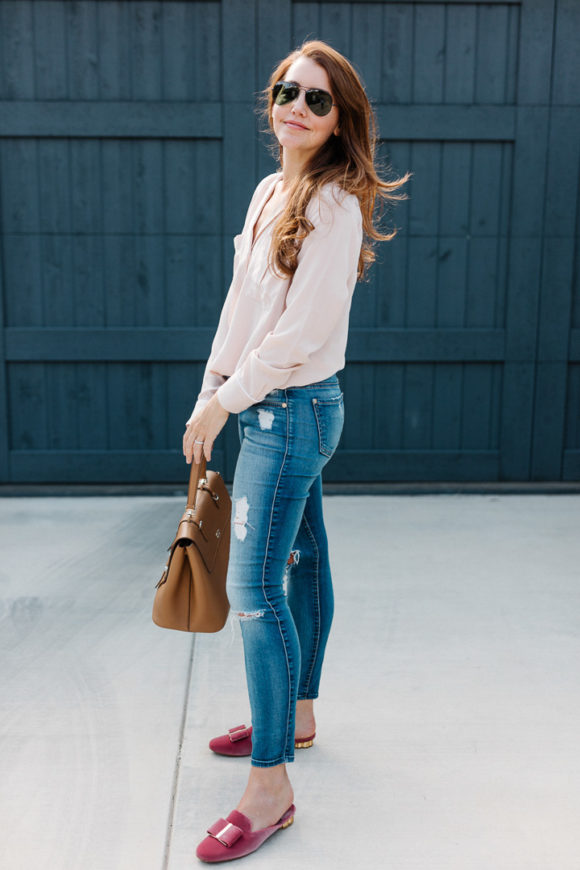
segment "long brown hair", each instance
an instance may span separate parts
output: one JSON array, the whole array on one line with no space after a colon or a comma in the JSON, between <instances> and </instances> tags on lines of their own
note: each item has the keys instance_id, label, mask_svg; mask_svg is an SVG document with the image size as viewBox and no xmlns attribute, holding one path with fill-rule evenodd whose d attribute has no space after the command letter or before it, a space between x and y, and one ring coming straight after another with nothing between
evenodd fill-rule
<instances>
[{"instance_id":1,"label":"long brown hair","mask_svg":"<svg viewBox=\"0 0 580 870\"><path fill-rule=\"evenodd\" d=\"M358 279L363 278L374 259L373 241L390 241L396 234L396 228L390 233L382 233L374 223L375 209L379 198L378 220L387 201L407 199L407 194L392 193L408 181L412 174L408 172L401 178L387 182L378 176L376 150L378 141L375 115L356 71L346 58L323 41L312 40L305 42L281 61L271 74L267 88L261 92L262 112L270 131L274 132L272 114L273 103L272 86L284 78L291 65L301 56L306 56L325 69L329 79L332 95L339 112L339 135L332 134L309 161L303 172L291 185L287 206L274 227L270 255L275 270L283 276L292 277L298 265L297 258L303 239L315 228L305 215L307 206L314 194L326 183L335 182L344 190L357 196L360 202L363 224L363 239L358 266ZM276 138L272 146L282 167L283 150Z\"/></svg>"}]
</instances>

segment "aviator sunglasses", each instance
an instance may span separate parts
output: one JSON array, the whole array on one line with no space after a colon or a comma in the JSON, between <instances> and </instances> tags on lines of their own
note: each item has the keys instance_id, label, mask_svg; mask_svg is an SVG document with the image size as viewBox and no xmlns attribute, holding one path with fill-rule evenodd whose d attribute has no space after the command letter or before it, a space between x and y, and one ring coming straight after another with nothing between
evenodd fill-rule
<instances>
[{"instance_id":1,"label":"aviator sunglasses","mask_svg":"<svg viewBox=\"0 0 580 870\"><path fill-rule=\"evenodd\" d=\"M284 105L292 102L298 98L301 90L305 90L305 100L307 105L314 114L321 117L327 115L331 110L333 103L331 95L327 92L321 89L311 88L306 88L293 82L280 81L274 85L272 89L273 101L278 105Z\"/></svg>"}]
</instances>

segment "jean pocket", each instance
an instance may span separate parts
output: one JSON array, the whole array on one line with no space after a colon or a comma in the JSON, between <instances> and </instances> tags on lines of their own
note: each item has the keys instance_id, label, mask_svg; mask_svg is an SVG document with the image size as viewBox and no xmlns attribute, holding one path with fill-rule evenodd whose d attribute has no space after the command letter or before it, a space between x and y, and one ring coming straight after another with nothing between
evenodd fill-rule
<instances>
[{"instance_id":1,"label":"jean pocket","mask_svg":"<svg viewBox=\"0 0 580 870\"><path fill-rule=\"evenodd\" d=\"M342 431L344 420L344 405L342 392L340 395L327 398L311 398L318 431L319 443L319 450L321 454L330 458L337 448Z\"/></svg>"}]
</instances>

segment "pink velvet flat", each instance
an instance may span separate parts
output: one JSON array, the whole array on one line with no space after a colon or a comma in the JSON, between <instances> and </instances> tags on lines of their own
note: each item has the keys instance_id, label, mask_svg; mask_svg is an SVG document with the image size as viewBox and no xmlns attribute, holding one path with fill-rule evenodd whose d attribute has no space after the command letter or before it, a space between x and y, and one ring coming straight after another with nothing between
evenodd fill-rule
<instances>
[{"instance_id":1,"label":"pink velvet flat","mask_svg":"<svg viewBox=\"0 0 580 870\"><path fill-rule=\"evenodd\" d=\"M236 810L232 811L225 819L221 818L208 828L208 835L197 847L196 854L199 859L205 862L214 863L237 859L256 851L263 843L267 839L278 830L290 826L294 819L295 807L293 803L276 824L257 831L252 831L252 826L249 818Z\"/></svg>"},{"instance_id":2,"label":"pink velvet flat","mask_svg":"<svg viewBox=\"0 0 580 870\"><path fill-rule=\"evenodd\" d=\"M212 739L209 743L209 748L217 754L236 757L249 756L252 751L252 726L241 725L228 730L227 734ZM295 740L295 748L308 748L313 745L315 734L305 738L300 738Z\"/></svg>"}]
</instances>

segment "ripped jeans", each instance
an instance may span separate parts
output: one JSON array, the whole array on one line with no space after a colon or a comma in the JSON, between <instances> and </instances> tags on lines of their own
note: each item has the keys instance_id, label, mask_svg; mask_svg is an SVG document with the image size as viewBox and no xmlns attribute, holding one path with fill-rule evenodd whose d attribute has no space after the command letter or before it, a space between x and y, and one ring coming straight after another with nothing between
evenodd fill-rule
<instances>
[{"instance_id":1,"label":"ripped jeans","mask_svg":"<svg viewBox=\"0 0 580 870\"><path fill-rule=\"evenodd\" d=\"M236 467L232 495L232 525L227 591L232 611L240 615L247 680L252 717L252 766L268 767L294 760L295 700L317 698L324 654L332 620L334 603L326 532L323 519L321 471L337 447L344 421L344 403L337 375L315 384L271 391L264 399L239 414L238 423L241 447Z\"/></svg>"}]
</instances>

